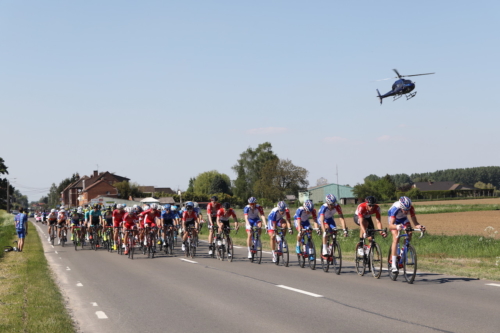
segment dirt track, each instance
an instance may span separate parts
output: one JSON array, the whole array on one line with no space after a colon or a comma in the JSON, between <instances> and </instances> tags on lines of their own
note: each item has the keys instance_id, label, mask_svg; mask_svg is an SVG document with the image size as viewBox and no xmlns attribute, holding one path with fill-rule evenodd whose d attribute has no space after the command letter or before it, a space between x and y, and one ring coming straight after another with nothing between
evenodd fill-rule
<instances>
[{"instance_id":1,"label":"dirt track","mask_svg":"<svg viewBox=\"0 0 500 333\"><path fill-rule=\"evenodd\" d=\"M425 225L428 231L433 234L437 234L454 235L463 234L487 236L488 235L485 229L490 226L499 232L496 235L496 239L500 239L500 211L478 211L476 212L442 213L440 214L427 214L417 215L418 221L423 225ZM464 200L468 202L472 200Z\"/></svg>"},{"instance_id":2,"label":"dirt track","mask_svg":"<svg viewBox=\"0 0 500 333\"><path fill-rule=\"evenodd\" d=\"M455 204L466 205L489 204L500 204L500 198L492 198L490 199L480 199L458 200L449 200L435 201L413 202L414 205L451 205Z\"/></svg>"}]
</instances>

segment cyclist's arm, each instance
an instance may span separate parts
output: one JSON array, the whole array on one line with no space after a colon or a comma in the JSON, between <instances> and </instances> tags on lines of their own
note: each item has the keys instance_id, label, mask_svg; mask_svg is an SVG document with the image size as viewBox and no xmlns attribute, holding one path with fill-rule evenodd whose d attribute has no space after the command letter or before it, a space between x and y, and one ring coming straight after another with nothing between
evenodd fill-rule
<instances>
[{"instance_id":1,"label":"cyclist's arm","mask_svg":"<svg viewBox=\"0 0 500 333\"><path fill-rule=\"evenodd\" d=\"M321 228L323 232L325 232L325 228L326 229L324 225L324 214L320 214L319 218L318 221L319 219L320 228ZM318 223L316 223L317 228L318 227Z\"/></svg>"},{"instance_id":2,"label":"cyclist's arm","mask_svg":"<svg viewBox=\"0 0 500 333\"><path fill-rule=\"evenodd\" d=\"M396 223L395 225L396 220L395 216L391 216L389 222L389 230L398 230L397 227Z\"/></svg>"},{"instance_id":3,"label":"cyclist's arm","mask_svg":"<svg viewBox=\"0 0 500 333\"><path fill-rule=\"evenodd\" d=\"M418 221L416 216L410 216L411 220L413 223L415 227L415 229L422 229L420 230L425 231L425 226L420 225Z\"/></svg>"}]
</instances>

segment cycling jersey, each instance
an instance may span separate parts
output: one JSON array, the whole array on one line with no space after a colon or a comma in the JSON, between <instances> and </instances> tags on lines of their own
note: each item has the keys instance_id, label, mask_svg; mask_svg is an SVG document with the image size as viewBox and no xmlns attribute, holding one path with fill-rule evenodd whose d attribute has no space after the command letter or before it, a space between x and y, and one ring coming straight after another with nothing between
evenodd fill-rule
<instances>
[{"instance_id":1,"label":"cycling jersey","mask_svg":"<svg viewBox=\"0 0 500 333\"><path fill-rule=\"evenodd\" d=\"M335 210L339 215L343 215L342 211L341 206L337 203L334 204L334 208L329 210L327 202L320 207L319 214L319 216L323 216L324 218L323 224L328 224L331 229L337 228L336 227L336 222L335 224L334 218ZM317 221L320 222L320 220L318 217Z\"/></svg>"},{"instance_id":2,"label":"cycling jersey","mask_svg":"<svg viewBox=\"0 0 500 333\"><path fill-rule=\"evenodd\" d=\"M132 229L135 225L136 218L135 214L133 214L125 213L124 218L123 216L124 225L125 229Z\"/></svg>"},{"instance_id":3,"label":"cycling jersey","mask_svg":"<svg viewBox=\"0 0 500 333\"><path fill-rule=\"evenodd\" d=\"M67 218L67 215L65 211L60 211L57 216L57 219L62 222L59 223L61 223L65 222Z\"/></svg>"},{"instance_id":4,"label":"cycling jersey","mask_svg":"<svg viewBox=\"0 0 500 333\"><path fill-rule=\"evenodd\" d=\"M315 222L317 219L316 209L313 208L310 212L308 212L303 208L305 207L299 207L296 212L294 216L294 221L295 227L299 230L302 228L300 227L308 229L310 227L310 223L309 219L312 217Z\"/></svg>"},{"instance_id":5,"label":"cycling jersey","mask_svg":"<svg viewBox=\"0 0 500 333\"><path fill-rule=\"evenodd\" d=\"M232 217L236 222L237 218L236 215L233 209L231 208L230 208L227 210L223 209L225 208L220 208L217 212L217 217L219 218L220 222L229 222L229 218Z\"/></svg>"},{"instance_id":6,"label":"cycling jersey","mask_svg":"<svg viewBox=\"0 0 500 333\"><path fill-rule=\"evenodd\" d=\"M290 213L288 208L287 207L283 213L283 214L280 212L278 207L275 207L270 213L268 216L268 222L267 229L270 230L275 230L276 222L280 221L284 218L290 220Z\"/></svg>"},{"instance_id":7,"label":"cycling jersey","mask_svg":"<svg viewBox=\"0 0 500 333\"><path fill-rule=\"evenodd\" d=\"M405 224L409 221L406 213L401 209L401 205L399 201L396 201L391 207L388 212L388 219L390 224L391 222L391 218L395 218L395 220L394 224ZM409 213L411 217L415 217L415 213L414 208L415 207L411 206Z\"/></svg>"},{"instance_id":8,"label":"cycling jersey","mask_svg":"<svg viewBox=\"0 0 500 333\"><path fill-rule=\"evenodd\" d=\"M115 227L119 227L120 223L122 222L124 217L126 214L127 213L123 210L121 210L115 209L112 214L113 219L114 218L113 222L113 226Z\"/></svg>"},{"instance_id":9,"label":"cycling jersey","mask_svg":"<svg viewBox=\"0 0 500 333\"><path fill-rule=\"evenodd\" d=\"M163 210L161 214L161 218L165 220L172 220L178 218L177 213L171 210Z\"/></svg>"},{"instance_id":10,"label":"cycling jersey","mask_svg":"<svg viewBox=\"0 0 500 333\"><path fill-rule=\"evenodd\" d=\"M99 217L102 215L100 210L99 209L95 210L93 209L89 212L89 216L91 220L91 225L99 225L100 221Z\"/></svg>"},{"instance_id":11,"label":"cycling jersey","mask_svg":"<svg viewBox=\"0 0 500 333\"><path fill-rule=\"evenodd\" d=\"M355 213L360 219L365 218L370 218L372 214L375 214L377 219L380 220L381 216L380 211L380 206L378 205L374 205L371 207L369 207L367 202L364 202L357 206Z\"/></svg>"},{"instance_id":12,"label":"cycling jersey","mask_svg":"<svg viewBox=\"0 0 500 333\"><path fill-rule=\"evenodd\" d=\"M213 221L215 222L215 219L217 215L218 210L221 209L221 204L219 203L214 203L210 202L207 206L207 215L209 215L211 216Z\"/></svg>"},{"instance_id":13,"label":"cycling jersey","mask_svg":"<svg viewBox=\"0 0 500 333\"><path fill-rule=\"evenodd\" d=\"M253 227L257 225L257 223L261 222L261 220L260 216L264 215L264 213L263 208L259 205L257 204L253 209L252 206L248 205L244 207L244 215L247 217L249 224L246 225L246 230L250 230Z\"/></svg>"},{"instance_id":14,"label":"cycling jersey","mask_svg":"<svg viewBox=\"0 0 500 333\"><path fill-rule=\"evenodd\" d=\"M151 227L156 227L156 223L155 222L156 218L160 218L162 216L161 215L160 211L151 209L149 209L141 213L142 216L144 216L144 224L148 224Z\"/></svg>"},{"instance_id":15,"label":"cycling jersey","mask_svg":"<svg viewBox=\"0 0 500 333\"><path fill-rule=\"evenodd\" d=\"M186 224L187 225L193 225L198 217L198 215L194 210L188 211L190 210L187 210L183 212L182 219Z\"/></svg>"},{"instance_id":16,"label":"cycling jersey","mask_svg":"<svg viewBox=\"0 0 500 333\"><path fill-rule=\"evenodd\" d=\"M72 213L70 217L71 219L71 225L78 226L80 225L80 217L78 213L73 213L73 215Z\"/></svg>"}]
</instances>

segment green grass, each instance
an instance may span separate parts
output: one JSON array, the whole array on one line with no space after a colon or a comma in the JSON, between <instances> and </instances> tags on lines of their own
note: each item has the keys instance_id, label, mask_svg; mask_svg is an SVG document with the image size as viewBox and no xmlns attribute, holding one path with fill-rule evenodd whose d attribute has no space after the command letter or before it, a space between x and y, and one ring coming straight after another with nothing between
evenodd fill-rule
<instances>
[{"instance_id":1,"label":"green grass","mask_svg":"<svg viewBox=\"0 0 500 333\"><path fill-rule=\"evenodd\" d=\"M496 239L498 234L492 229L488 237L469 235L448 236L427 234L421 239L414 237L412 243L417 252L420 271L425 271L500 281L500 239ZM346 238L341 236L338 238L343 254L343 260L354 261L356 244L359 240L359 229L350 230L350 236ZM381 248L385 268L388 252L393 239L390 235L385 239L380 236L375 237ZM244 229L244 224L240 224L238 235L232 232L233 244L246 247L246 233ZM286 239L290 247L290 262L296 262L295 248L296 242L296 230L293 235L287 235ZM261 237L263 249L270 251L269 235L263 230ZM313 238L317 254L321 249L322 239L314 233ZM200 238L207 239L208 233L205 225ZM416 231L415 236L421 235Z\"/></svg>"},{"instance_id":2,"label":"green grass","mask_svg":"<svg viewBox=\"0 0 500 333\"><path fill-rule=\"evenodd\" d=\"M33 225L30 225L29 233L25 241L25 247L23 252L7 252L0 261L0 332L45 332L49 333L64 332L75 332L72 320L65 307L63 298L52 278L51 272L48 266L40 239ZM4 214L0 214L0 243L11 242L16 238L10 225L5 226L6 219Z\"/></svg>"}]
</instances>

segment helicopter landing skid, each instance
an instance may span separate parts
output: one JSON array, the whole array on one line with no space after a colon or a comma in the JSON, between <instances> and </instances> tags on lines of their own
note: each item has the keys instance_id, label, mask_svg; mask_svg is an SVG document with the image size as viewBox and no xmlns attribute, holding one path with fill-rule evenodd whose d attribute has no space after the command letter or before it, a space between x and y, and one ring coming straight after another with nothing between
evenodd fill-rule
<instances>
[{"instance_id":1,"label":"helicopter landing skid","mask_svg":"<svg viewBox=\"0 0 500 333\"><path fill-rule=\"evenodd\" d=\"M412 99L410 98L416 97L414 96L418 93L417 92L413 92L413 93L397 95L393 97L393 101L395 101L404 96L405 96L407 100Z\"/></svg>"}]
</instances>

